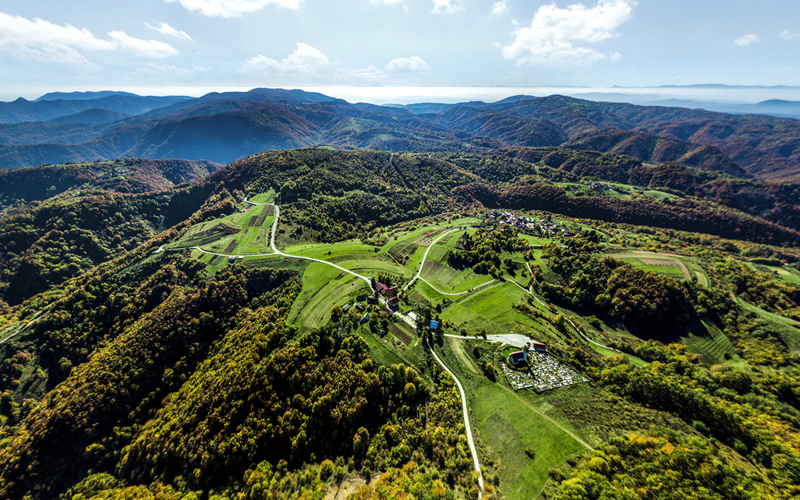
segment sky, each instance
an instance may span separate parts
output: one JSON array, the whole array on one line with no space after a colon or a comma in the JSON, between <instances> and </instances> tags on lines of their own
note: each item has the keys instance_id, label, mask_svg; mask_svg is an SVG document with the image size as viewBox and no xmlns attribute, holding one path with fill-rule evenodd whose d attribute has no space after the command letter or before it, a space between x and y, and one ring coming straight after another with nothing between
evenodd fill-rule
<instances>
[{"instance_id":1,"label":"sky","mask_svg":"<svg viewBox=\"0 0 800 500\"><path fill-rule=\"evenodd\" d=\"M800 85L800 1L796 0L483 0L138 0L130 3L93 0L0 0L0 99L33 98L53 90L126 90L140 93L200 95L210 91L262 87L346 89L357 97L359 88L385 89L523 87L640 87L718 83L734 85Z\"/></svg>"}]
</instances>

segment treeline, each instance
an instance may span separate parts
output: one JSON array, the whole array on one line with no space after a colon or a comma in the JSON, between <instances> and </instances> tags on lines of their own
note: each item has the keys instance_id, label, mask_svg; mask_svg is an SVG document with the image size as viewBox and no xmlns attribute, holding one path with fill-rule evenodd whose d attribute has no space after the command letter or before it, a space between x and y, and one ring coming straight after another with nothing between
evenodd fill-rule
<instances>
[{"instance_id":1,"label":"treeline","mask_svg":"<svg viewBox=\"0 0 800 500\"><path fill-rule=\"evenodd\" d=\"M464 233L457 241L455 250L448 251L445 258L449 265L457 269L472 268L477 274L489 274L496 276L500 274L499 270L503 264L500 257L502 252L522 252L528 249L528 242L518 237L517 230L508 225L501 229L481 229L473 233Z\"/></svg>"},{"instance_id":2,"label":"treeline","mask_svg":"<svg viewBox=\"0 0 800 500\"><path fill-rule=\"evenodd\" d=\"M132 159L122 159L114 161L107 161L77 164L45 165L15 169L0 170L0 214L12 208L20 208L36 201L43 201L68 191L77 189L92 190L99 189L123 193L142 193L172 188L176 185L193 182L219 169L220 165L210 162L172 159L164 160Z\"/></svg>"},{"instance_id":3,"label":"treeline","mask_svg":"<svg viewBox=\"0 0 800 500\"><path fill-rule=\"evenodd\" d=\"M613 438L593 452L585 454L567 476L557 469L550 469L550 477L556 485L547 497L557 500L616 498L641 498L729 500L753 500L767 498L780 498L780 493L760 475L752 470L745 470L706 439L664 429L649 433L634 433Z\"/></svg>"},{"instance_id":4,"label":"treeline","mask_svg":"<svg viewBox=\"0 0 800 500\"><path fill-rule=\"evenodd\" d=\"M203 189L185 188L141 194L122 194L105 191L92 191L74 199L56 199L45 202L17 214L0 219L0 299L14 305L82 273L94 266L130 251L156 235L163 228L184 222L199 210L207 209L230 194L222 188L216 196ZM234 204L230 201L207 212L206 217L230 213Z\"/></svg>"},{"instance_id":5,"label":"treeline","mask_svg":"<svg viewBox=\"0 0 800 500\"><path fill-rule=\"evenodd\" d=\"M570 197L563 188L528 177L502 189L483 183L471 183L458 188L453 192L465 203L479 203L488 208L503 208L547 211L575 217L667 228L715 235L729 238L781 245L792 244L800 240L800 233L731 209L726 209L685 199L667 202L662 202L646 197L638 197L631 200L593 196Z\"/></svg>"},{"instance_id":6,"label":"treeline","mask_svg":"<svg viewBox=\"0 0 800 500\"><path fill-rule=\"evenodd\" d=\"M796 183L760 181L741 177L735 177L709 170L690 167L682 164L671 162L649 165L636 158L614 154L556 148L505 148L491 153L559 170L570 175L569 181L576 182L585 177L610 182L614 182L702 198L796 230L800 230L800 209L796 202L800 197L800 185ZM486 162L504 163L489 156ZM541 175L550 177L546 170L540 170ZM507 168L500 166L501 171Z\"/></svg>"},{"instance_id":7,"label":"treeline","mask_svg":"<svg viewBox=\"0 0 800 500\"><path fill-rule=\"evenodd\" d=\"M545 245L542 255L552 270L564 279L564 285L546 282L538 265L533 268L532 283L543 295L556 303L576 310L587 315L595 315L636 326L645 326L659 330L681 327L697 316L699 309L706 313L708 307L706 295L702 294L689 283L639 269L631 265L608 258L600 259L592 255L599 251L599 246L592 242L583 234L564 241L566 245L556 244Z\"/></svg>"},{"instance_id":8,"label":"treeline","mask_svg":"<svg viewBox=\"0 0 800 500\"><path fill-rule=\"evenodd\" d=\"M800 436L797 432L797 412L790 416L783 412L774 415L767 405L751 405L736 397L750 394L765 395L758 386L752 385L734 371L729 375L724 372L716 376L713 371L700 365L682 353L679 348L669 354L666 363L656 362L635 368L625 362L605 368L598 375L600 383L620 394L649 407L674 413L703 433L721 441L741 454L769 469L769 477L788 499L800 492L797 487L800 482ZM774 406L780 408L779 402L772 399Z\"/></svg>"}]
</instances>

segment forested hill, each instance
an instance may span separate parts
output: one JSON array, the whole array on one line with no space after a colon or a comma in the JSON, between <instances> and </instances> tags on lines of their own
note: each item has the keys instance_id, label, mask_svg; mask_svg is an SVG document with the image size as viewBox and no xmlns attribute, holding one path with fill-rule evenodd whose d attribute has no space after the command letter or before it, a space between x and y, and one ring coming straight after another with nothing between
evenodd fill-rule
<instances>
[{"instance_id":1,"label":"forested hill","mask_svg":"<svg viewBox=\"0 0 800 500\"><path fill-rule=\"evenodd\" d=\"M222 165L204 161L123 159L115 161L74 164L48 165L11 170L0 170L0 214L35 201L42 201L75 189L100 189L123 193L137 193L168 189L176 185L196 181L219 169Z\"/></svg>"},{"instance_id":2,"label":"forested hill","mask_svg":"<svg viewBox=\"0 0 800 500\"><path fill-rule=\"evenodd\" d=\"M226 163L266 150L329 145L341 148L425 152L476 152L507 146L543 147L550 146L624 154L649 162L676 162L736 176L788 181L800 176L800 126L795 119L753 115L734 115L687 109L595 102L560 96L537 98L525 96L489 104L474 102L457 105L394 107L350 103L320 94L278 89L255 89L249 92L214 93L195 99L186 99L148 111L105 108L89 101L39 101L35 105L91 106L64 112L83 123L69 125L49 122L20 123L0 126L0 168L126 157L203 159ZM103 110L135 114L108 124L102 122L118 115ZM129 96L111 96L100 99L133 99ZM24 103L5 103L16 108Z\"/></svg>"}]
</instances>

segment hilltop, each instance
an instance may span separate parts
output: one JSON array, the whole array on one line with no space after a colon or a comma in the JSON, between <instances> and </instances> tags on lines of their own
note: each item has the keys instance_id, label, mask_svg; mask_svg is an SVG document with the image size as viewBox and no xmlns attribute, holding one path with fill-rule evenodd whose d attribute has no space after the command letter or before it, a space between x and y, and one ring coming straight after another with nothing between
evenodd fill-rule
<instances>
[{"instance_id":1,"label":"hilltop","mask_svg":"<svg viewBox=\"0 0 800 500\"><path fill-rule=\"evenodd\" d=\"M797 120L763 115L737 115L682 108L589 101L561 96L541 97L519 96L494 103L470 102L454 105L421 104L404 107L354 104L317 93L277 89L255 89L249 92L214 93L198 98L165 98L160 104L139 96L115 95L91 99L4 103L9 110L26 109L29 117L3 121L70 119L91 122L68 130L42 122L0 126L0 168L14 168L39 164L127 157L204 159L224 163L266 150L326 145L338 148L428 152L473 152L510 146L537 147L554 146L629 155L648 162L675 162L741 177L791 182L800 174L800 129ZM103 100L129 101L134 108L122 106L103 106ZM118 116L98 110L135 115L109 123L100 123ZM93 117L66 117L91 110Z\"/></svg>"}]
</instances>

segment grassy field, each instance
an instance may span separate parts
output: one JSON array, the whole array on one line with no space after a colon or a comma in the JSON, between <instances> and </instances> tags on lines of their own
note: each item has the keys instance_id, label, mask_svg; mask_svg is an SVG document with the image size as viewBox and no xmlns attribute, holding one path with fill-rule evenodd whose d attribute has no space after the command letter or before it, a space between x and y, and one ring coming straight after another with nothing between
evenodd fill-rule
<instances>
[{"instance_id":1,"label":"grassy field","mask_svg":"<svg viewBox=\"0 0 800 500\"><path fill-rule=\"evenodd\" d=\"M248 200L256 203L269 203L274 202L275 194L274 189L270 189L267 193L261 193L256 195Z\"/></svg>"},{"instance_id":2,"label":"grassy field","mask_svg":"<svg viewBox=\"0 0 800 500\"><path fill-rule=\"evenodd\" d=\"M469 268L462 270L455 269L446 263L446 255L451 249L452 245L442 245L438 244L430 250L422 272L421 277L429 282L438 289L450 293L458 293L467 291L477 286L484 284L493 280L492 276L476 274L473 270ZM450 243L456 240L458 238L451 238Z\"/></svg>"},{"instance_id":3,"label":"grassy field","mask_svg":"<svg viewBox=\"0 0 800 500\"><path fill-rule=\"evenodd\" d=\"M746 311L755 313L763 319L775 325L775 331L787 346L791 353L800 353L800 323L785 317L764 310L737 297L738 305Z\"/></svg>"},{"instance_id":4,"label":"grassy field","mask_svg":"<svg viewBox=\"0 0 800 500\"><path fill-rule=\"evenodd\" d=\"M701 279L697 274L704 274L698 265L693 265L693 273L684 261L689 259L675 254L665 253L660 253L637 250L629 251L610 251L604 255L630 264L641 269L656 273L663 274L678 279L682 279L691 280L693 276L700 281ZM707 284L707 278L703 275L703 281Z\"/></svg>"},{"instance_id":5,"label":"grassy field","mask_svg":"<svg viewBox=\"0 0 800 500\"><path fill-rule=\"evenodd\" d=\"M683 340L689 351L701 355L704 364L709 365L728 363L741 370L747 370L748 366L746 362L736 354L733 344L726 335L710 322L704 322L709 335L704 336L699 336L691 335Z\"/></svg>"},{"instance_id":6,"label":"grassy field","mask_svg":"<svg viewBox=\"0 0 800 500\"><path fill-rule=\"evenodd\" d=\"M318 262L311 262L302 276L302 291L293 305L288 317L288 322L296 324L303 330L309 330L325 325L330 319L331 309L337 305L343 306L349 302L352 295L369 290L367 284L362 280L332 267Z\"/></svg>"},{"instance_id":7,"label":"grassy field","mask_svg":"<svg viewBox=\"0 0 800 500\"><path fill-rule=\"evenodd\" d=\"M643 270L665 275L677 279L684 279L685 277L681 271L677 264L672 264L673 261L667 260L660 261L663 265L646 264L639 259L629 258L617 259L627 263L628 263Z\"/></svg>"},{"instance_id":8,"label":"grassy field","mask_svg":"<svg viewBox=\"0 0 800 500\"><path fill-rule=\"evenodd\" d=\"M600 183L608 188L602 191L597 191L597 195L627 200L632 199L634 194L640 194L660 201L666 199L671 199L678 198L678 196L668 193L662 191L645 189L635 186L623 184L606 182ZM592 191L590 187L585 184L579 183L559 182L555 184L567 190L568 195L573 196L579 192L587 192Z\"/></svg>"},{"instance_id":9,"label":"grassy field","mask_svg":"<svg viewBox=\"0 0 800 500\"><path fill-rule=\"evenodd\" d=\"M770 270L777 274L778 277L791 284L796 285L800 285L800 272L795 269L788 267L766 266Z\"/></svg>"},{"instance_id":10,"label":"grassy field","mask_svg":"<svg viewBox=\"0 0 800 500\"><path fill-rule=\"evenodd\" d=\"M529 407L526 403L504 388L502 379L492 382L484 376L464 367L453 349L454 345L465 341L448 339L443 348L437 351L442 359L460 380L467 396L474 436L480 451L482 464L494 463L486 469L495 471L500 476L500 487L505 497L511 500L537 498L547 479L547 469L560 465L567 457L584 452L586 448L558 427ZM535 458L531 458L525 453L527 447L535 451ZM568 422L558 422L569 427ZM462 353L462 357L470 355Z\"/></svg>"},{"instance_id":11,"label":"grassy field","mask_svg":"<svg viewBox=\"0 0 800 500\"><path fill-rule=\"evenodd\" d=\"M466 328L469 334L483 329L489 334L517 333L526 334L535 339L543 341L550 338L555 334L549 324L534 320L513 309L512 305L522 303L526 301L527 294L513 283L505 282L498 282L479 289L472 293L459 297L441 313L441 318L454 324L456 332L462 328ZM423 283L417 290L424 290L427 288Z\"/></svg>"},{"instance_id":12,"label":"grassy field","mask_svg":"<svg viewBox=\"0 0 800 500\"><path fill-rule=\"evenodd\" d=\"M270 206L256 206L244 212L238 212L223 218L198 224L189 229L184 236L174 243L166 246L167 248L197 246L213 252L235 255L246 254L263 254L270 253L269 240L270 228L275 215L266 215L273 212ZM263 220L261 226L256 224Z\"/></svg>"}]
</instances>

